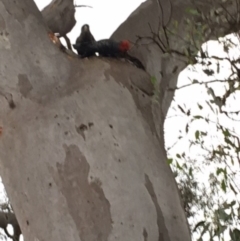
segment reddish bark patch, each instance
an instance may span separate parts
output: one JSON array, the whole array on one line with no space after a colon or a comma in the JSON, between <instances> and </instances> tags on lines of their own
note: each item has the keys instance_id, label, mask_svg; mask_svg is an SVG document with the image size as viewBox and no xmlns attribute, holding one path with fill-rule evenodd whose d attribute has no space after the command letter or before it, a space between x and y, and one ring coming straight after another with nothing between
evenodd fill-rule
<instances>
[{"instance_id":1,"label":"reddish bark patch","mask_svg":"<svg viewBox=\"0 0 240 241\"><path fill-rule=\"evenodd\" d=\"M70 214L79 230L79 235L81 240L96 241L106 241L112 229L112 222L110 210L110 203L106 198L102 188L101 187L101 182L97 179L91 183L89 183L88 179L90 167L86 159L86 158L76 145L69 145L71 146L64 145L64 149L66 153L65 163L61 164L57 164L58 176L57 184L65 198L66 199Z\"/></svg>"}]
</instances>

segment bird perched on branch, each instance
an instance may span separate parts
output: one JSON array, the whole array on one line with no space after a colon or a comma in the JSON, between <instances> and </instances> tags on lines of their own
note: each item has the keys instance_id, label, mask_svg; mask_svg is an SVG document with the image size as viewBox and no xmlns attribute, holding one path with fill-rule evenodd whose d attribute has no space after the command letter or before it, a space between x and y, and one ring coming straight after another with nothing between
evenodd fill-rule
<instances>
[{"instance_id":1,"label":"bird perched on branch","mask_svg":"<svg viewBox=\"0 0 240 241\"><path fill-rule=\"evenodd\" d=\"M86 24L82 26L82 27L80 36L77 38L76 42L77 43L72 46L77 50L78 53L82 58L94 56L96 52L97 53L101 56L106 57L123 58L128 60L133 63L137 67L142 69L145 70L145 68L141 62L136 58L132 56L127 53L130 49L130 45L129 41L125 40L118 42L111 39L105 39L97 41L96 42L94 38L90 31L89 25Z\"/></svg>"},{"instance_id":2,"label":"bird perched on branch","mask_svg":"<svg viewBox=\"0 0 240 241\"><path fill-rule=\"evenodd\" d=\"M126 54L129 49L130 49L130 45L129 41L125 40L118 42L115 41L110 39L103 39L105 40L100 40L95 43L95 47L100 56L109 57L119 57L124 54Z\"/></svg>"},{"instance_id":3,"label":"bird perched on branch","mask_svg":"<svg viewBox=\"0 0 240 241\"><path fill-rule=\"evenodd\" d=\"M53 33L58 33L59 37L63 37L65 40L69 49L72 49L70 41L68 37L67 38L67 33L69 33L75 25L76 23L75 16L75 7L73 3L73 0L51 0L53 1L42 10L42 15L45 22L49 28Z\"/></svg>"},{"instance_id":4,"label":"bird perched on branch","mask_svg":"<svg viewBox=\"0 0 240 241\"><path fill-rule=\"evenodd\" d=\"M141 61L134 57L128 54L128 52L130 49L130 42L127 40L123 40L119 42L115 41L111 39L106 39L98 41L95 44L95 51L99 53L100 56L108 57L123 58L128 60L134 64L135 66L144 70L145 70L145 68L141 62Z\"/></svg>"},{"instance_id":5,"label":"bird perched on branch","mask_svg":"<svg viewBox=\"0 0 240 241\"><path fill-rule=\"evenodd\" d=\"M76 40L76 42L73 46L75 50L76 49L78 53L82 58L87 57L89 57L95 55L95 48L92 44L96 42L95 39L92 34L90 30L90 28L88 24L84 24L81 29L81 32L79 36Z\"/></svg>"}]
</instances>

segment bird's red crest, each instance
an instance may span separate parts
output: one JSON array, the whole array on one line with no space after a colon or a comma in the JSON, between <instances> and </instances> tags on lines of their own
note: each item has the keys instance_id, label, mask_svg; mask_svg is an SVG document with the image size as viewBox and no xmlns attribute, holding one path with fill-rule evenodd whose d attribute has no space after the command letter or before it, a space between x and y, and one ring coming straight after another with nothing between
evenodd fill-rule
<instances>
[{"instance_id":1,"label":"bird's red crest","mask_svg":"<svg viewBox=\"0 0 240 241\"><path fill-rule=\"evenodd\" d=\"M120 51L123 52L127 52L130 48L130 42L128 40L124 40L120 42Z\"/></svg>"}]
</instances>

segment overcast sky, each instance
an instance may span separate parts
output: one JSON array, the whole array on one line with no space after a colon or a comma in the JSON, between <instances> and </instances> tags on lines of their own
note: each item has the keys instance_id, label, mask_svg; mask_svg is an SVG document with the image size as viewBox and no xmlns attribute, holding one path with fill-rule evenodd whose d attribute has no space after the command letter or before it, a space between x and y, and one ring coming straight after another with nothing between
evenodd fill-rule
<instances>
[{"instance_id":1,"label":"overcast sky","mask_svg":"<svg viewBox=\"0 0 240 241\"><path fill-rule=\"evenodd\" d=\"M77 22L73 30L68 35L70 38L72 43L74 43L76 39L80 32L81 26L86 23L90 25L91 30L96 40L110 37L110 36L122 22L126 20L126 19L141 3L146 0L75 0L75 5L88 5L93 8L76 8L75 19L76 17ZM36 3L40 10L41 10L52 1L50 0L35 0Z\"/></svg>"}]
</instances>

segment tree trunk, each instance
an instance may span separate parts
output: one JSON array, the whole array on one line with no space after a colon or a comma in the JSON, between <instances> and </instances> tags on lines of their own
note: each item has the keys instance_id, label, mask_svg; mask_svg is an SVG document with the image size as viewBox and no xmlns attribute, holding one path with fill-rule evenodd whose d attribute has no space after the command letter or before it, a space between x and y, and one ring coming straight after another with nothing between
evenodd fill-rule
<instances>
[{"instance_id":1,"label":"tree trunk","mask_svg":"<svg viewBox=\"0 0 240 241\"><path fill-rule=\"evenodd\" d=\"M190 240L190 234L174 178L166 161L163 138L158 132L152 112L152 98L153 90L149 74L125 62L105 58L77 59L62 52L49 40L41 15L32 0L19 1L9 0L0 0L0 63L0 107L0 120L1 136L0 155L1 173L7 191L26 241L38 240L43 241L82 241L131 240L186 241ZM153 60L152 67L157 64Z\"/></svg>"},{"instance_id":2,"label":"tree trunk","mask_svg":"<svg viewBox=\"0 0 240 241\"><path fill-rule=\"evenodd\" d=\"M167 30L167 34L170 50L174 49L181 52L181 50L191 48L189 39L189 35L193 29L194 23L202 24L202 26L207 25L206 34L204 31L200 45L209 40L224 36L231 33L236 32L240 29L239 16L239 3L235 0L224 1L220 0L204 0L200 1L174 0L148 0L141 4L139 8L134 11L125 22L120 25L111 38L118 40L126 38L137 44L132 49L132 54L139 58L146 67L147 72L156 78L159 84L159 98L161 114L157 114L155 121L157 127L160 123L160 136L162 135L163 123L170 105L173 99L174 91L167 91L169 87L176 88L179 73L189 64L186 58L177 54L168 54L168 51L164 52L148 37L153 37L159 41L156 37L159 34L161 40L167 47L166 38L162 33L162 25L172 30L171 35ZM198 15L191 13L191 9L200 11ZM192 39L199 41L199 36L192 35ZM190 23L186 23L186 19L190 19ZM202 19L201 14L208 20ZM138 36L144 39L139 41ZM177 22L177 28L173 27ZM159 112L159 109L153 112Z\"/></svg>"}]
</instances>

